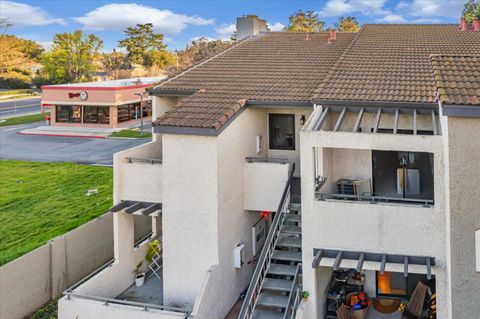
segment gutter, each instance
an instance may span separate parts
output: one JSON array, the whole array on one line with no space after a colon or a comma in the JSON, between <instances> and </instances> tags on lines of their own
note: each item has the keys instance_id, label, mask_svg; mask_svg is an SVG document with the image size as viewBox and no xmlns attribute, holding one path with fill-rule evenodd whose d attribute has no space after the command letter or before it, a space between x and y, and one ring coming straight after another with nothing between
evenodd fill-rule
<instances>
[{"instance_id":1,"label":"gutter","mask_svg":"<svg viewBox=\"0 0 480 319\"><path fill-rule=\"evenodd\" d=\"M359 106L366 107L370 106L375 107L381 107L404 108L412 108L410 109L419 108L426 108L431 109L436 107L437 103L423 102L399 102L377 101L371 101L349 100L341 100L319 99L312 99L312 103L319 104L326 106Z\"/></svg>"}]
</instances>

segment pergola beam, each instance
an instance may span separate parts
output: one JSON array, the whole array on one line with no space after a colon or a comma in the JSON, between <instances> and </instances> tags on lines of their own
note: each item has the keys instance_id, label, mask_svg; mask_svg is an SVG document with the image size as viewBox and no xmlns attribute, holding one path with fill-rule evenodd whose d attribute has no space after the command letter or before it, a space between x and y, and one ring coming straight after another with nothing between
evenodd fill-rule
<instances>
[{"instance_id":1,"label":"pergola beam","mask_svg":"<svg viewBox=\"0 0 480 319\"><path fill-rule=\"evenodd\" d=\"M128 207L124 210L125 213L130 214L131 214L145 207L145 204L142 202L136 202L136 203Z\"/></svg>"},{"instance_id":2,"label":"pergola beam","mask_svg":"<svg viewBox=\"0 0 480 319\"><path fill-rule=\"evenodd\" d=\"M408 256L404 256L404 277L408 277Z\"/></svg>"},{"instance_id":3,"label":"pergola beam","mask_svg":"<svg viewBox=\"0 0 480 319\"><path fill-rule=\"evenodd\" d=\"M373 132L373 133L377 133L378 132L379 124L380 124L382 108L378 108L376 117L375 126Z\"/></svg>"},{"instance_id":4,"label":"pergola beam","mask_svg":"<svg viewBox=\"0 0 480 319\"><path fill-rule=\"evenodd\" d=\"M432 278L431 269L431 261L429 257L427 257L426 260L427 275L427 279L430 280Z\"/></svg>"},{"instance_id":5,"label":"pergola beam","mask_svg":"<svg viewBox=\"0 0 480 319\"><path fill-rule=\"evenodd\" d=\"M399 109L397 109L399 108L395 109L394 119L394 123L393 134L397 134L398 128Z\"/></svg>"},{"instance_id":6,"label":"pergola beam","mask_svg":"<svg viewBox=\"0 0 480 319\"><path fill-rule=\"evenodd\" d=\"M386 263L386 256L384 253L381 258L380 274L383 275L384 275L385 271Z\"/></svg>"},{"instance_id":7,"label":"pergola beam","mask_svg":"<svg viewBox=\"0 0 480 319\"><path fill-rule=\"evenodd\" d=\"M320 130L323 125L324 121L325 121L330 109L330 107L328 106L324 108L319 120L313 129L315 131L316 131Z\"/></svg>"},{"instance_id":8,"label":"pergola beam","mask_svg":"<svg viewBox=\"0 0 480 319\"><path fill-rule=\"evenodd\" d=\"M346 111L347 111L347 107L344 107L342 110L336 123L333 131L336 132L338 131L342 124L345 117Z\"/></svg>"},{"instance_id":9,"label":"pergola beam","mask_svg":"<svg viewBox=\"0 0 480 319\"><path fill-rule=\"evenodd\" d=\"M342 261L343 257L342 258L343 253L344 252L340 251L338 252L333 265L333 270L338 270Z\"/></svg>"},{"instance_id":10,"label":"pergola beam","mask_svg":"<svg viewBox=\"0 0 480 319\"><path fill-rule=\"evenodd\" d=\"M323 256L323 252L322 250L318 250L316 253L312 262L312 268L314 268L314 269L318 267Z\"/></svg>"},{"instance_id":11,"label":"pergola beam","mask_svg":"<svg viewBox=\"0 0 480 319\"><path fill-rule=\"evenodd\" d=\"M417 111L415 108L413 111L413 134L416 135L417 135Z\"/></svg>"},{"instance_id":12,"label":"pergola beam","mask_svg":"<svg viewBox=\"0 0 480 319\"><path fill-rule=\"evenodd\" d=\"M434 110L431 110L432 121L433 133L434 135L438 135L438 130L437 126L435 113Z\"/></svg>"},{"instance_id":13,"label":"pergola beam","mask_svg":"<svg viewBox=\"0 0 480 319\"><path fill-rule=\"evenodd\" d=\"M360 128L361 120L362 120L365 109L366 108L362 107L359 112L358 115L353 131L354 132L358 132L359 126Z\"/></svg>"},{"instance_id":14,"label":"pergola beam","mask_svg":"<svg viewBox=\"0 0 480 319\"><path fill-rule=\"evenodd\" d=\"M357 266L356 268L357 272L361 272L362 270L365 257L365 254L363 253L361 253L358 260Z\"/></svg>"},{"instance_id":15,"label":"pergola beam","mask_svg":"<svg viewBox=\"0 0 480 319\"><path fill-rule=\"evenodd\" d=\"M142 215L147 215L147 216L151 214L158 210L161 210L162 206L160 203L155 203L147 207L142 211Z\"/></svg>"},{"instance_id":16,"label":"pergola beam","mask_svg":"<svg viewBox=\"0 0 480 319\"><path fill-rule=\"evenodd\" d=\"M110 208L110 212L117 212L127 207L132 205L132 202L127 201L123 201L119 203Z\"/></svg>"}]
</instances>

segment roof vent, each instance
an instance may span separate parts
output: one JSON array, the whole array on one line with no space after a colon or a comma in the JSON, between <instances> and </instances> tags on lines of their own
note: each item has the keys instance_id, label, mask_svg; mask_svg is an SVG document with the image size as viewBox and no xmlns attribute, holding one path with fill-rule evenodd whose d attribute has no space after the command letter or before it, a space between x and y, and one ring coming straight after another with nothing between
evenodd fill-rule
<instances>
[{"instance_id":1,"label":"roof vent","mask_svg":"<svg viewBox=\"0 0 480 319\"><path fill-rule=\"evenodd\" d=\"M480 18L476 17L473 20L473 25L474 31L479 32L480 32Z\"/></svg>"},{"instance_id":2,"label":"roof vent","mask_svg":"<svg viewBox=\"0 0 480 319\"><path fill-rule=\"evenodd\" d=\"M468 30L468 24L465 18L463 17L461 17L460 22L460 31L462 31L463 32Z\"/></svg>"},{"instance_id":3,"label":"roof vent","mask_svg":"<svg viewBox=\"0 0 480 319\"><path fill-rule=\"evenodd\" d=\"M337 31L335 29L331 29L330 28L329 33L328 43L332 43L336 41L337 39Z\"/></svg>"}]
</instances>

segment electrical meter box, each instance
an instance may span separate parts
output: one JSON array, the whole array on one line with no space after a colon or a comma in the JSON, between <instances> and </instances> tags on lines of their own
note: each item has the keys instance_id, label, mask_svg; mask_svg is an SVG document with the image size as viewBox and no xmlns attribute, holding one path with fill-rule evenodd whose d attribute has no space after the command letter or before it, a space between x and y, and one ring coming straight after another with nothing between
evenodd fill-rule
<instances>
[{"instance_id":1,"label":"electrical meter box","mask_svg":"<svg viewBox=\"0 0 480 319\"><path fill-rule=\"evenodd\" d=\"M234 251L234 267L238 269L241 269L243 266L245 262L245 245L243 244L238 244Z\"/></svg>"}]
</instances>

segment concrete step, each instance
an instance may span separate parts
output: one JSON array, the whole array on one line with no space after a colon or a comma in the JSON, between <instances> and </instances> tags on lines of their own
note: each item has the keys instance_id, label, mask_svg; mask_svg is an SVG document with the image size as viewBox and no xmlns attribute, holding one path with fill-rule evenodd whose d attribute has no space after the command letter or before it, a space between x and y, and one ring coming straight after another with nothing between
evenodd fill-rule
<instances>
[{"instance_id":1,"label":"concrete step","mask_svg":"<svg viewBox=\"0 0 480 319\"><path fill-rule=\"evenodd\" d=\"M281 233L294 234L301 234L301 227L297 226L286 226L286 225L282 227L281 232Z\"/></svg>"},{"instance_id":2,"label":"concrete step","mask_svg":"<svg viewBox=\"0 0 480 319\"><path fill-rule=\"evenodd\" d=\"M285 217L285 221L288 222L301 222L301 216L297 214L286 214Z\"/></svg>"},{"instance_id":3,"label":"concrete step","mask_svg":"<svg viewBox=\"0 0 480 319\"><path fill-rule=\"evenodd\" d=\"M278 239L277 246L280 247L284 247L301 248L302 246L302 240L299 238L298 238L290 236L286 237L283 237Z\"/></svg>"},{"instance_id":4,"label":"concrete step","mask_svg":"<svg viewBox=\"0 0 480 319\"><path fill-rule=\"evenodd\" d=\"M273 275L293 276L295 275L296 270L297 266L293 265L272 264L271 263L267 273Z\"/></svg>"},{"instance_id":5,"label":"concrete step","mask_svg":"<svg viewBox=\"0 0 480 319\"><path fill-rule=\"evenodd\" d=\"M265 278L264 283L263 281L262 289L267 290L278 291L282 291L289 292L291 289L293 281L291 280L277 279L269 278Z\"/></svg>"},{"instance_id":6,"label":"concrete step","mask_svg":"<svg viewBox=\"0 0 480 319\"><path fill-rule=\"evenodd\" d=\"M301 204L299 203L290 203L289 208L290 210L299 211L301 210Z\"/></svg>"},{"instance_id":7,"label":"concrete step","mask_svg":"<svg viewBox=\"0 0 480 319\"><path fill-rule=\"evenodd\" d=\"M284 313L282 312L274 311L260 310L256 309L253 313L252 319L283 319L284 317Z\"/></svg>"},{"instance_id":8,"label":"concrete step","mask_svg":"<svg viewBox=\"0 0 480 319\"><path fill-rule=\"evenodd\" d=\"M291 261L297 262L301 262L302 260L302 254L301 252L293 251L287 251L275 250L272 255L272 260Z\"/></svg>"},{"instance_id":9,"label":"concrete step","mask_svg":"<svg viewBox=\"0 0 480 319\"><path fill-rule=\"evenodd\" d=\"M259 305L267 307L273 307L284 308L287 306L288 300L288 296L284 296L267 291L262 291L258 297L257 301L257 305Z\"/></svg>"}]
</instances>

